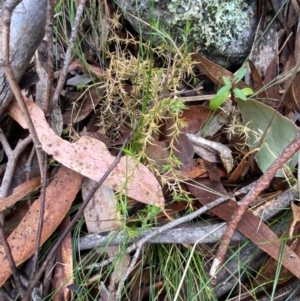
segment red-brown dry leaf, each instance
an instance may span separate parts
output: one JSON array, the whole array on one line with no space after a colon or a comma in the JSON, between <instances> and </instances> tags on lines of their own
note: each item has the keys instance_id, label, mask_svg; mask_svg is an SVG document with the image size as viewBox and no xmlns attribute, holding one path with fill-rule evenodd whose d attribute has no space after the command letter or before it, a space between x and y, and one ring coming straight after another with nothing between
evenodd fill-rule
<instances>
[{"instance_id":1,"label":"red-brown dry leaf","mask_svg":"<svg viewBox=\"0 0 300 301\"><path fill-rule=\"evenodd\" d=\"M300 111L300 84L299 86L300 78L300 73L298 73L293 80L289 88L286 96L284 99L284 103L289 109L294 110Z\"/></svg>"},{"instance_id":2,"label":"red-brown dry leaf","mask_svg":"<svg viewBox=\"0 0 300 301\"><path fill-rule=\"evenodd\" d=\"M201 73L205 74L212 82L219 86L223 86L224 84L223 79L222 81L222 76L225 76L231 80L233 80L234 76L231 72L220 66L205 58L199 54L195 52L192 56L193 61L195 61L196 65L199 69ZM235 86L241 89L247 87L247 86L244 82L240 81Z\"/></svg>"},{"instance_id":3,"label":"red-brown dry leaf","mask_svg":"<svg viewBox=\"0 0 300 301\"><path fill-rule=\"evenodd\" d=\"M251 240L260 248L276 260L280 257L281 249L281 241L273 231L262 222L260 218L255 216L251 211L246 211L238 225L237 229ZM297 277L300 278L300 260L297 254L287 246L285 246L282 258L282 264ZM227 222L231 220L231 216L238 207L238 205L234 200L230 200L222 204L210 210L210 211ZM198 198L199 202L203 205L210 203L219 197L218 195L196 186L194 185L188 185L189 190L194 196ZM226 191L220 183L212 182L207 179L199 179L198 183L212 189L212 191L216 191L221 193L227 195Z\"/></svg>"},{"instance_id":4,"label":"red-brown dry leaf","mask_svg":"<svg viewBox=\"0 0 300 301\"><path fill-rule=\"evenodd\" d=\"M111 165L115 159L110 153L104 143L90 137L82 137L76 142L72 144L58 137L48 125L41 109L30 100L26 98L25 100L39 139L45 152L53 156L55 160L66 166L95 181L99 181ZM164 199L161 187L159 183L155 177L146 166L129 157L124 156L105 181L104 184L119 192L123 192L130 197L140 202L153 205L160 206L164 206ZM15 101L11 103L8 113L21 125L26 129L26 124L23 115Z\"/></svg>"},{"instance_id":5,"label":"red-brown dry leaf","mask_svg":"<svg viewBox=\"0 0 300 301\"><path fill-rule=\"evenodd\" d=\"M170 153L168 147L168 142L164 140L162 141L158 141L153 139L153 141L147 145L146 150L146 154L149 159L155 164L157 168L161 168L163 164L169 164L168 158L170 157Z\"/></svg>"},{"instance_id":6,"label":"red-brown dry leaf","mask_svg":"<svg viewBox=\"0 0 300 301\"><path fill-rule=\"evenodd\" d=\"M250 60L248 61L251 72L251 74L253 81L253 90L256 92L260 90L263 90L256 96L259 98L268 98L267 91L262 89L264 88L264 83L256 67L252 61Z\"/></svg>"},{"instance_id":7,"label":"red-brown dry leaf","mask_svg":"<svg viewBox=\"0 0 300 301\"><path fill-rule=\"evenodd\" d=\"M40 184L40 176L36 178L32 179L14 188L13 193L9 196L5 198L0 198L0 212L5 210L23 198L31 192L35 190Z\"/></svg>"},{"instance_id":8,"label":"red-brown dry leaf","mask_svg":"<svg viewBox=\"0 0 300 301\"><path fill-rule=\"evenodd\" d=\"M279 102L275 100L280 100L279 88L276 84L272 84L266 91L268 98L263 100L263 103L272 107L275 107L278 103ZM267 85L268 84L276 78L278 74L278 61L276 57L270 64L267 69L266 72L264 79L264 83Z\"/></svg>"},{"instance_id":9,"label":"red-brown dry leaf","mask_svg":"<svg viewBox=\"0 0 300 301\"><path fill-rule=\"evenodd\" d=\"M300 207L298 206L293 202L291 204L293 215L293 219L290 225L289 230L289 237L292 238L295 233L295 228L297 223L300 222Z\"/></svg>"},{"instance_id":10,"label":"red-brown dry leaf","mask_svg":"<svg viewBox=\"0 0 300 301\"><path fill-rule=\"evenodd\" d=\"M174 153L179 160L182 164L180 166L180 170L184 171L185 170L190 170L194 167L196 166L194 159L193 161L194 151L193 144L188 138L185 134L180 133L174 140L173 145L172 144ZM172 137L173 127L177 125L175 125L175 121L171 118L166 118L165 122L166 126L166 133L165 133L169 140L170 142L170 137Z\"/></svg>"},{"instance_id":11,"label":"red-brown dry leaf","mask_svg":"<svg viewBox=\"0 0 300 301\"><path fill-rule=\"evenodd\" d=\"M183 169L179 171L175 171L175 172L179 179L185 180L188 179L194 179L200 177L207 177L207 171L203 164L199 164L199 162L198 161L197 165L192 165L188 168Z\"/></svg>"},{"instance_id":12,"label":"red-brown dry leaf","mask_svg":"<svg viewBox=\"0 0 300 301\"><path fill-rule=\"evenodd\" d=\"M102 96L101 93L100 89L92 88L84 95L83 100L79 100L75 99L72 101L78 103L68 111L67 111L63 114L63 118L64 124L72 124L77 123L81 121L89 115L95 108L100 101ZM70 94L73 94L78 95L79 93L74 92L70 92ZM69 93L68 92L66 96L67 98Z\"/></svg>"},{"instance_id":13,"label":"red-brown dry leaf","mask_svg":"<svg viewBox=\"0 0 300 301\"><path fill-rule=\"evenodd\" d=\"M268 282L272 283L271 281L275 279L276 272L278 263L277 262L274 258L269 258L268 260L259 273L255 279L255 281L257 285ZM289 244L290 248L297 254L300 255L300 241L299 237L300 233L300 223L297 223L293 229L293 235L295 238ZM293 275L289 270L284 267L281 267L280 274L278 278L283 280L278 282L280 283L285 282L293 276ZM286 234L284 233L281 238L285 239L286 238Z\"/></svg>"},{"instance_id":14,"label":"red-brown dry leaf","mask_svg":"<svg viewBox=\"0 0 300 301\"><path fill-rule=\"evenodd\" d=\"M196 134L202 127L208 119L211 114L211 110L207 107L200 105L192 105L194 106L189 106L188 108L183 110L182 113L181 118L186 122L186 126L183 129L183 133L185 133Z\"/></svg>"},{"instance_id":15,"label":"red-brown dry leaf","mask_svg":"<svg viewBox=\"0 0 300 301\"><path fill-rule=\"evenodd\" d=\"M70 291L66 286L73 284L73 260L72 241L72 237L71 232L69 232L58 249L57 251L56 260L55 270L53 280L52 291L56 293L53 297L53 301L69 300L68 295L69 297ZM70 222L70 217L68 216L62 220L60 227L62 233L68 226Z\"/></svg>"},{"instance_id":16,"label":"red-brown dry leaf","mask_svg":"<svg viewBox=\"0 0 300 301\"><path fill-rule=\"evenodd\" d=\"M220 182L220 176L216 163L214 163L204 160L202 160L203 163L210 179L213 182Z\"/></svg>"},{"instance_id":17,"label":"red-brown dry leaf","mask_svg":"<svg viewBox=\"0 0 300 301\"><path fill-rule=\"evenodd\" d=\"M95 77L101 79L103 79L105 76L105 70L98 66L99 65L91 64L86 65L88 66L83 65L81 61L78 59L76 59L69 65L68 72L70 72L74 70L77 70L86 73L90 74Z\"/></svg>"},{"instance_id":18,"label":"red-brown dry leaf","mask_svg":"<svg viewBox=\"0 0 300 301\"><path fill-rule=\"evenodd\" d=\"M58 226L61 222L70 208L73 201L80 188L80 185L83 177L80 174L65 167L61 167L59 171L46 189L45 203L45 207L43 219L43 227L41 237L41 245L45 242ZM40 211L40 197L32 205L30 209L18 226L8 238L8 240L14 260L17 266L26 260L34 253L35 249L36 235L38 226ZM11 271L6 256L5 252L2 246L0 246L0 260L1 264L0 283L0 288L10 275Z\"/></svg>"},{"instance_id":19,"label":"red-brown dry leaf","mask_svg":"<svg viewBox=\"0 0 300 301\"><path fill-rule=\"evenodd\" d=\"M250 151L246 154L244 156L238 165L235 169L231 174L228 180L221 182L224 183L229 184L236 183L236 182L241 176L245 168L248 163L249 156L258 151L259 149L260 148L256 148Z\"/></svg>"}]
</instances>

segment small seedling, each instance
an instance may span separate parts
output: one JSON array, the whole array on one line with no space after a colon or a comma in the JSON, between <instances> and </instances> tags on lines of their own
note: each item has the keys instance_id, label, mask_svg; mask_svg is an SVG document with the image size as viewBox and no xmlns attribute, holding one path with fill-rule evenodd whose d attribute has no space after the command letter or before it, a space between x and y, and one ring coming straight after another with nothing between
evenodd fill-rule
<instances>
[{"instance_id":1,"label":"small seedling","mask_svg":"<svg viewBox=\"0 0 300 301\"><path fill-rule=\"evenodd\" d=\"M227 77L222 75L222 79L225 85L220 89L218 91L216 95L210 102L209 106L211 110L215 110L219 108L226 100L229 96L231 94L233 98L235 97L245 101L247 100L247 96L251 95L255 92L250 88L246 88L240 89L233 86L240 81L244 77L246 72L246 68L241 68L237 73L233 79L232 81Z\"/></svg>"}]
</instances>

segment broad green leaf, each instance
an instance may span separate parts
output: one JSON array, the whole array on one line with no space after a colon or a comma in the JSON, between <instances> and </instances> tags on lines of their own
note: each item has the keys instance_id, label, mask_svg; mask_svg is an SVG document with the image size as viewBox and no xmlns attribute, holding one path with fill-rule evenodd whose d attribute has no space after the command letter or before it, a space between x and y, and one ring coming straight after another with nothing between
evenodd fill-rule
<instances>
[{"instance_id":1,"label":"broad green leaf","mask_svg":"<svg viewBox=\"0 0 300 301\"><path fill-rule=\"evenodd\" d=\"M247 144L251 150L257 146L259 138L266 129L275 112L275 117L266 135L262 145L255 158L258 165L262 172L265 172L268 168L280 154L282 154L287 145L296 137L298 131L293 122L283 116L272 108L254 100L250 99L245 102L238 99L237 98L238 108L242 115L243 124L252 130L254 133L248 133ZM290 167L295 167L297 163L297 154L295 154L287 164ZM284 173L281 169L276 175L278 177L284 177Z\"/></svg>"},{"instance_id":2,"label":"broad green leaf","mask_svg":"<svg viewBox=\"0 0 300 301\"><path fill-rule=\"evenodd\" d=\"M245 75L247 70L245 69L247 68L240 68L234 77L233 82L234 83L236 83L240 81Z\"/></svg>"},{"instance_id":3,"label":"broad green leaf","mask_svg":"<svg viewBox=\"0 0 300 301\"><path fill-rule=\"evenodd\" d=\"M232 88L231 83L228 87L228 85L224 86L219 90L217 91L216 95L219 96L223 95L224 94Z\"/></svg>"},{"instance_id":4,"label":"broad green leaf","mask_svg":"<svg viewBox=\"0 0 300 301\"><path fill-rule=\"evenodd\" d=\"M209 107L211 110L215 110L217 109L223 104L230 94L230 91L228 91L223 94L218 96L217 94L210 102Z\"/></svg>"},{"instance_id":5,"label":"broad green leaf","mask_svg":"<svg viewBox=\"0 0 300 301\"><path fill-rule=\"evenodd\" d=\"M235 96L239 98L244 101L248 100L247 99L245 95L240 89L236 88L234 88L233 91Z\"/></svg>"},{"instance_id":6,"label":"broad green leaf","mask_svg":"<svg viewBox=\"0 0 300 301\"><path fill-rule=\"evenodd\" d=\"M245 96L251 95L255 93L254 92L251 88L247 87L249 88L245 88L241 89L241 90Z\"/></svg>"},{"instance_id":7,"label":"broad green leaf","mask_svg":"<svg viewBox=\"0 0 300 301\"><path fill-rule=\"evenodd\" d=\"M222 76L223 81L225 84L226 85L231 86L232 84L229 78L225 76Z\"/></svg>"}]
</instances>

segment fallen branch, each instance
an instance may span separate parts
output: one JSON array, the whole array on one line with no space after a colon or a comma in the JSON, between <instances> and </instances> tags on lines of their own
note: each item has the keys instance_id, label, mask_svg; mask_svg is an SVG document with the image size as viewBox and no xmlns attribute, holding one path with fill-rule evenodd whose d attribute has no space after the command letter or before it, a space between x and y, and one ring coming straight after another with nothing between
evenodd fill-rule
<instances>
[{"instance_id":1,"label":"fallen branch","mask_svg":"<svg viewBox=\"0 0 300 301\"><path fill-rule=\"evenodd\" d=\"M246 196L242 200L238 208L232 216L231 220L228 224L227 228L223 236L222 243L219 247L217 254L214 260L210 272L211 277L216 277L216 274L223 262L230 242L237 227L237 226L246 210L250 205L252 201L256 199L263 190L267 188L279 169L283 167L286 162L299 150L300 146L300 134L298 133L296 137L289 145L280 156L273 163L268 169L261 177L258 181L255 182L252 188Z\"/></svg>"},{"instance_id":2,"label":"fallen branch","mask_svg":"<svg viewBox=\"0 0 300 301\"><path fill-rule=\"evenodd\" d=\"M193 244L202 237L201 241L199 243L203 244L208 243L215 243L220 241L225 231L226 225L225 223L219 223L212 225L206 225L208 224L199 222L194 224L189 223L162 233L148 240L148 243L163 243L186 244ZM108 234L103 235L101 234L93 234L87 235L80 239L79 247L80 251L91 249L98 247L102 247L122 244L125 241L131 244L136 242L150 233L155 232L158 228L153 227L143 232L138 237L129 238L126 232L114 231ZM284 208L288 207L294 199L298 197L297 187L295 186L283 192L265 204L259 207L254 211L255 215L259 216L264 220L268 220L279 213ZM243 241L247 239L245 236L238 231L235 231L231 242ZM98 264L93 264L93 268L99 268ZM207 236L208 232L212 235Z\"/></svg>"}]
</instances>

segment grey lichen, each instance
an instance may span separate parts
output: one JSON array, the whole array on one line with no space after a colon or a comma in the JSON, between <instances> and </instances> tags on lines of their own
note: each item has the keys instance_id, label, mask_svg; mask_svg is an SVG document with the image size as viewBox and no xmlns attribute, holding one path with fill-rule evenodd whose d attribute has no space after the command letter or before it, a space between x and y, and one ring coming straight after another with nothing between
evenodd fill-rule
<instances>
[{"instance_id":1,"label":"grey lichen","mask_svg":"<svg viewBox=\"0 0 300 301\"><path fill-rule=\"evenodd\" d=\"M148 41L150 36L153 43L160 43L159 33L154 31L153 28L159 28L160 32L166 32L179 46L186 45L191 43L200 54L223 66L237 66L243 63L246 58L249 54L252 47L257 24L256 1L250 0L142 0L115 0L124 13L124 16L139 33Z\"/></svg>"},{"instance_id":2,"label":"grey lichen","mask_svg":"<svg viewBox=\"0 0 300 301\"><path fill-rule=\"evenodd\" d=\"M227 48L233 39L249 25L249 20L251 17L244 0L227 1L225 0L213 0L209 1L197 0L173 0L168 4L168 9L172 15L170 19L170 25L177 26L183 22L191 21L192 27L192 38L207 49L211 46L223 51Z\"/></svg>"}]
</instances>

